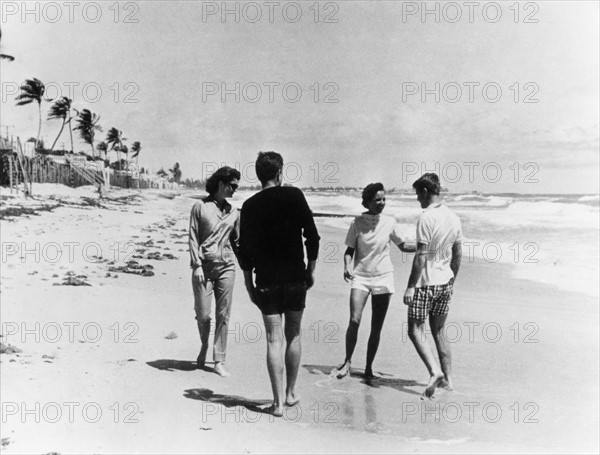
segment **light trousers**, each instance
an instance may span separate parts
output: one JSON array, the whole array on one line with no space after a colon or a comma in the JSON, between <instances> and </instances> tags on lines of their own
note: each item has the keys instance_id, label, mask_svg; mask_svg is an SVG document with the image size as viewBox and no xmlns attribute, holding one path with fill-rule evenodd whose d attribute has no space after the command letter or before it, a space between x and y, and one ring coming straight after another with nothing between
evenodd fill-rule
<instances>
[{"instance_id":1,"label":"light trousers","mask_svg":"<svg viewBox=\"0 0 600 455\"><path fill-rule=\"evenodd\" d=\"M232 303L232 297L235 278L235 263L209 263L202 265L205 279L204 283L197 283L192 276L192 282L194 297L194 308L202 346L208 345L211 328L211 315L213 295L215 302L215 316L216 322L214 335L213 358L214 362L225 362L229 320Z\"/></svg>"}]
</instances>

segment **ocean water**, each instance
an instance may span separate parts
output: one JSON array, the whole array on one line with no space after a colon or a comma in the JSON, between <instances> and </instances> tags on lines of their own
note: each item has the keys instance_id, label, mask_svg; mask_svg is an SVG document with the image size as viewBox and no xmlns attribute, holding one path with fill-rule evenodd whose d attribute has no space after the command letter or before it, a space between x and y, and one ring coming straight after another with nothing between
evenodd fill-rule
<instances>
[{"instance_id":1,"label":"ocean water","mask_svg":"<svg viewBox=\"0 0 600 455\"><path fill-rule=\"evenodd\" d=\"M448 206L461 218L464 238L463 251L463 261L482 261L512 264L514 277L542 282L563 289L582 293L595 297L599 297L600 249L600 195L453 194L446 192L443 196ZM353 216L360 214L363 210L359 191L342 192L304 192L314 213L338 215L324 218L321 222L346 230ZM388 194L384 213L394 216L399 223L405 236L414 239L416 222L422 211L414 194ZM241 207L243 201L254 193L241 191L231 200L234 206Z\"/></svg>"}]
</instances>

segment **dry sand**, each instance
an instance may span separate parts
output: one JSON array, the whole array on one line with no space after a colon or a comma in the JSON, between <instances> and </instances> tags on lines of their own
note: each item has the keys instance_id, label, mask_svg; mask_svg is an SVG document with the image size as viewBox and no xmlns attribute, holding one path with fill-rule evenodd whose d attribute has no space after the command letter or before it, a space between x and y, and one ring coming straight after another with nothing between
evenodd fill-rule
<instances>
[{"instance_id":1,"label":"dry sand","mask_svg":"<svg viewBox=\"0 0 600 455\"><path fill-rule=\"evenodd\" d=\"M186 230L192 199L171 192L114 190L100 208L94 203L93 189L66 190L54 185L36 185L37 201L29 202L3 194L3 207L62 204L52 211L2 220L1 309L3 344L18 348L22 352L1 354L2 446L3 453L324 453L399 453L598 452L598 301L580 294L510 277L510 266L465 260L455 287L447 335L453 341L455 393L437 392L432 400L420 399L428 375L406 334L406 307L400 301L411 262L394 251L397 294L393 296L374 369L382 378L366 384L362 379L371 308L366 308L353 361L353 375L342 380L330 379L329 372L343 360L349 288L342 278L343 231L316 220L323 240L315 287L309 293L303 324L303 360L298 382L302 401L278 419L256 411L272 399L265 361L266 343L259 310L247 299L239 272L231 318L227 365L233 376L224 379L209 371L194 369L199 343L194 320ZM132 259L152 266L153 277L108 271ZM70 275L92 286L60 286ZM174 255L176 259L146 259L152 253Z\"/></svg>"}]
</instances>

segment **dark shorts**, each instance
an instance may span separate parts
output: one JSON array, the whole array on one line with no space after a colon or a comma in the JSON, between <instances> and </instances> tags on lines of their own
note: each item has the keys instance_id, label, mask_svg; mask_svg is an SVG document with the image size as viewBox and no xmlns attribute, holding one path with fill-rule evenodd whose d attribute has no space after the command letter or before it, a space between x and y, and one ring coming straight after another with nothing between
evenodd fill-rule
<instances>
[{"instance_id":1,"label":"dark shorts","mask_svg":"<svg viewBox=\"0 0 600 455\"><path fill-rule=\"evenodd\" d=\"M304 310L307 290L306 285L303 281L302 283L290 283L270 285L266 287L256 287L256 304L264 315L282 314L288 311L299 311Z\"/></svg>"},{"instance_id":2,"label":"dark shorts","mask_svg":"<svg viewBox=\"0 0 600 455\"><path fill-rule=\"evenodd\" d=\"M449 311L449 306L453 290L453 285L449 284L441 285L417 287L414 294L413 305L408 308L408 317L424 322L429 315L446 315Z\"/></svg>"}]
</instances>

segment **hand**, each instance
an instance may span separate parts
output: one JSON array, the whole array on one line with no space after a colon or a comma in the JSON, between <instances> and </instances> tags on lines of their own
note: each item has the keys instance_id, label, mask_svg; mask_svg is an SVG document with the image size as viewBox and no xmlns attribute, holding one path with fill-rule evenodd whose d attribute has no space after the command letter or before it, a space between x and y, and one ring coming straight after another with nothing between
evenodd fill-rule
<instances>
[{"instance_id":1,"label":"hand","mask_svg":"<svg viewBox=\"0 0 600 455\"><path fill-rule=\"evenodd\" d=\"M205 284L205 277L204 275L202 266L199 266L193 270L193 279L195 284Z\"/></svg>"},{"instance_id":2,"label":"hand","mask_svg":"<svg viewBox=\"0 0 600 455\"><path fill-rule=\"evenodd\" d=\"M349 281L347 280L351 280L354 278L354 274L350 270L346 269L344 271L344 279L347 283Z\"/></svg>"},{"instance_id":3,"label":"hand","mask_svg":"<svg viewBox=\"0 0 600 455\"><path fill-rule=\"evenodd\" d=\"M305 281L306 287L307 290L313 287L315 281L314 276L314 272L311 270L307 270L306 273Z\"/></svg>"},{"instance_id":4,"label":"hand","mask_svg":"<svg viewBox=\"0 0 600 455\"><path fill-rule=\"evenodd\" d=\"M245 282L245 286L250 299L254 304L256 304L255 289L254 285L251 280L246 280Z\"/></svg>"},{"instance_id":5,"label":"hand","mask_svg":"<svg viewBox=\"0 0 600 455\"><path fill-rule=\"evenodd\" d=\"M414 297L415 289L414 287L410 287L406 289L404 296L404 304L410 306L412 306L414 301Z\"/></svg>"}]
</instances>

